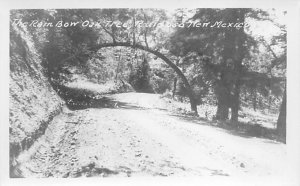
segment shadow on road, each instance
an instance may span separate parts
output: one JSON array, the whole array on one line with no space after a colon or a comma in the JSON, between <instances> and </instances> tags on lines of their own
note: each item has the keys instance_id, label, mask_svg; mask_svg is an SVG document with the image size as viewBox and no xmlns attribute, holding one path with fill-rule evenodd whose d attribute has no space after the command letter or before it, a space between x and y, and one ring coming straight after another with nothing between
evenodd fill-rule
<instances>
[{"instance_id":1,"label":"shadow on road","mask_svg":"<svg viewBox=\"0 0 300 186\"><path fill-rule=\"evenodd\" d=\"M168 115L174 117L183 121L186 121L192 124L196 124L201 125L210 126L214 127L218 129L222 129L226 132L233 135L242 137L247 138L256 138L269 139L265 141L271 143L279 143L281 142L279 138L275 129L272 129L264 127L260 125L250 123L246 123L240 122L236 125L233 124L229 121L215 121L217 120L210 121L205 118L198 117L194 116L185 115L173 113ZM273 142L267 141L270 140L276 140Z\"/></svg>"},{"instance_id":2,"label":"shadow on road","mask_svg":"<svg viewBox=\"0 0 300 186\"><path fill-rule=\"evenodd\" d=\"M68 103L67 104L68 108L72 110L81 110L91 108L110 108L123 109L127 109L142 110L147 108L140 107L132 104L131 104L124 102L118 101L112 98L106 97L102 97L98 99L90 99L74 100L74 99Z\"/></svg>"}]
</instances>

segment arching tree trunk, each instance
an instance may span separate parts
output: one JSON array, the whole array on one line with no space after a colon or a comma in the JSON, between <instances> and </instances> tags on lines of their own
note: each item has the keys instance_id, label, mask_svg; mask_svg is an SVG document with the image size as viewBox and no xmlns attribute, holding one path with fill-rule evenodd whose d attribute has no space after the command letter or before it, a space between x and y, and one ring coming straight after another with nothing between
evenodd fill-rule
<instances>
[{"instance_id":1,"label":"arching tree trunk","mask_svg":"<svg viewBox=\"0 0 300 186\"><path fill-rule=\"evenodd\" d=\"M108 43L100 44L96 46L89 48L93 51L96 51L102 48L109 47L114 47L121 46L135 48L149 52L160 58L170 66L177 74L182 80L186 89L190 100L191 110L195 112L196 115L198 115L197 109L197 105L193 90L192 89L187 79L183 73L178 67L177 65L176 65L164 55L158 51L154 50L151 49L145 46L138 44L134 44L127 42L117 42L113 43Z\"/></svg>"},{"instance_id":2,"label":"arching tree trunk","mask_svg":"<svg viewBox=\"0 0 300 186\"><path fill-rule=\"evenodd\" d=\"M176 93L177 85L177 78L175 75L173 85L173 90L172 97L174 98ZM179 60L176 60L176 64L178 67L179 61Z\"/></svg>"}]
</instances>

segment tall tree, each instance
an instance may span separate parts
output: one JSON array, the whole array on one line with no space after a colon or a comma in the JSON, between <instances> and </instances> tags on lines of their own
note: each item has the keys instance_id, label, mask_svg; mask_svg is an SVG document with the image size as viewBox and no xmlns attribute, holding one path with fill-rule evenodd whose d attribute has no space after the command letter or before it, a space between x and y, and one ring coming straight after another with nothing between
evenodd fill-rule
<instances>
[{"instance_id":1,"label":"tall tree","mask_svg":"<svg viewBox=\"0 0 300 186\"><path fill-rule=\"evenodd\" d=\"M179 28L175 33L171 39L172 44L171 51L181 56L185 56L192 52L197 54L200 58L204 56L209 56L211 65L206 66L215 73L214 87L217 98L218 110L217 108L216 118L223 120L228 118L229 108L233 109L231 117L232 121L237 121L238 116L240 84L240 77L242 69L242 62L246 55L245 45L247 45L248 38L245 33L243 27L227 27L215 26L209 25L211 26L196 28L198 27ZM198 21L204 23L208 22L213 24L217 22L224 23L238 23L244 26L246 14L249 12L249 9L198 9L192 18L187 20L187 22ZM206 59L204 65L208 64ZM199 63L203 63L204 61L198 61Z\"/></svg>"}]
</instances>

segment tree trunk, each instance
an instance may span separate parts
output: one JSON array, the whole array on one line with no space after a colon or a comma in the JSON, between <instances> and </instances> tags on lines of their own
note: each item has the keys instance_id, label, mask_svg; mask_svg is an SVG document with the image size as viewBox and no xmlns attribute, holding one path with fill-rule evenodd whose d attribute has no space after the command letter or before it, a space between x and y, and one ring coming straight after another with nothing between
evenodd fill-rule
<instances>
[{"instance_id":1,"label":"tree trunk","mask_svg":"<svg viewBox=\"0 0 300 186\"><path fill-rule=\"evenodd\" d=\"M174 98L176 93L177 86L177 82L178 80L176 76L174 78L173 91L172 97ZM177 59L176 61L176 65L177 67L179 63L179 59Z\"/></svg>"},{"instance_id":2,"label":"tree trunk","mask_svg":"<svg viewBox=\"0 0 300 186\"><path fill-rule=\"evenodd\" d=\"M253 98L252 102L254 111L256 111L257 101L257 92L256 88L254 88L253 93Z\"/></svg>"},{"instance_id":3,"label":"tree trunk","mask_svg":"<svg viewBox=\"0 0 300 186\"><path fill-rule=\"evenodd\" d=\"M177 78L175 76L174 81L173 88L173 92L172 96L174 99L176 92L177 82Z\"/></svg>"},{"instance_id":4,"label":"tree trunk","mask_svg":"<svg viewBox=\"0 0 300 186\"><path fill-rule=\"evenodd\" d=\"M223 68L221 74L219 85L217 86L218 106L216 118L221 120L228 119L229 106L231 109L231 121L237 124L238 118L238 114L240 99L239 101L240 85L240 79L242 67L241 63L244 57L245 49L244 45L245 39L244 28L239 29L235 29L235 28L224 31L224 47L222 51L222 64ZM245 14L245 10L241 9L228 9L226 18L233 22L244 22Z\"/></svg>"},{"instance_id":5,"label":"tree trunk","mask_svg":"<svg viewBox=\"0 0 300 186\"><path fill-rule=\"evenodd\" d=\"M232 91L233 95L231 97L231 112L231 120L234 124L238 124L238 114L240 103L240 82L242 67L242 62L244 58L245 54L245 50L246 50L244 45L245 41L245 35L244 28L240 28L242 29L237 29L233 32L229 33L229 39L234 39L233 44L234 47L232 48L233 52L233 60L234 64L233 69L233 80ZM238 10L233 11L233 17L241 22L245 22L245 10L240 9Z\"/></svg>"},{"instance_id":6,"label":"tree trunk","mask_svg":"<svg viewBox=\"0 0 300 186\"><path fill-rule=\"evenodd\" d=\"M218 120L224 120L228 119L229 109L228 105L225 104L220 101L218 101L218 105L217 109L216 118Z\"/></svg>"},{"instance_id":7,"label":"tree trunk","mask_svg":"<svg viewBox=\"0 0 300 186\"><path fill-rule=\"evenodd\" d=\"M277 132L279 136L284 143L286 143L286 88L283 96L283 98L282 103L280 108L280 112L277 122Z\"/></svg>"},{"instance_id":8,"label":"tree trunk","mask_svg":"<svg viewBox=\"0 0 300 186\"><path fill-rule=\"evenodd\" d=\"M218 103L216 117L217 120L224 120L228 119L229 109L229 103L228 105L229 95L228 88L226 86L225 82L223 81L223 77L222 77L217 88L216 94L217 94Z\"/></svg>"},{"instance_id":9,"label":"tree trunk","mask_svg":"<svg viewBox=\"0 0 300 186\"><path fill-rule=\"evenodd\" d=\"M115 81L117 81L118 77L119 67L120 63L120 59L119 58L116 70L115 74L116 73L115 77Z\"/></svg>"},{"instance_id":10,"label":"tree trunk","mask_svg":"<svg viewBox=\"0 0 300 186\"><path fill-rule=\"evenodd\" d=\"M232 122L237 124L238 120L238 114L240 103L240 99L239 101L240 97L240 86L238 81L236 84L236 87L234 87L234 95L232 95L232 101L231 105L232 103L231 109L232 107L231 112L231 120Z\"/></svg>"},{"instance_id":11,"label":"tree trunk","mask_svg":"<svg viewBox=\"0 0 300 186\"><path fill-rule=\"evenodd\" d=\"M272 98L270 94L269 94L268 107L268 111L271 112L271 108Z\"/></svg>"}]
</instances>

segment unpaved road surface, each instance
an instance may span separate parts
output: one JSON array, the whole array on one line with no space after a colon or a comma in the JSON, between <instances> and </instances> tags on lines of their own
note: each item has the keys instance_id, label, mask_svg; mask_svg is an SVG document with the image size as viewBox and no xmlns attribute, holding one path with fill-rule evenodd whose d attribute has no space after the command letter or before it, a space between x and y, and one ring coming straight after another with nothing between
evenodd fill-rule
<instances>
[{"instance_id":1,"label":"unpaved road surface","mask_svg":"<svg viewBox=\"0 0 300 186\"><path fill-rule=\"evenodd\" d=\"M125 177L144 176L210 176L267 177L278 178L283 175L285 169L286 155L285 145L270 140L238 136L231 134L225 130L211 126L206 122L187 117L179 117L166 110L167 103L154 94L132 93L126 93L109 96L113 101L109 103L106 108L93 108L72 111L65 109L64 113L55 118L49 126L44 135L26 152L19 157L19 167L24 177L89 177L96 176L100 177L117 176Z\"/></svg>"}]
</instances>

